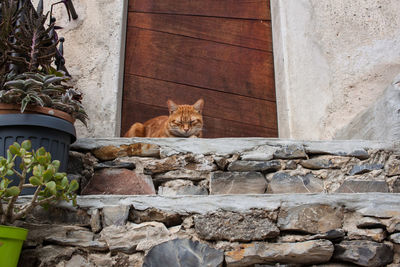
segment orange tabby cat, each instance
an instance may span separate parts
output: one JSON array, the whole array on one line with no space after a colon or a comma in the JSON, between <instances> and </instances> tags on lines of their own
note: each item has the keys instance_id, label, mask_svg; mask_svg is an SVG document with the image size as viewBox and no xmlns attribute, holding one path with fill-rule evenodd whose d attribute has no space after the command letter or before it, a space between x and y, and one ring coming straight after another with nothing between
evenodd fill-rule
<instances>
[{"instance_id":1,"label":"orange tabby cat","mask_svg":"<svg viewBox=\"0 0 400 267\"><path fill-rule=\"evenodd\" d=\"M178 105L170 100L167 101L169 112L169 116L160 116L149 120L144 123L134 123L123 137L184 137L188 138L198 137L202 137L202 130L203 124L202 111L204 103L203 99L199 99L194 105Z\"/></svg>"}]
</instances>

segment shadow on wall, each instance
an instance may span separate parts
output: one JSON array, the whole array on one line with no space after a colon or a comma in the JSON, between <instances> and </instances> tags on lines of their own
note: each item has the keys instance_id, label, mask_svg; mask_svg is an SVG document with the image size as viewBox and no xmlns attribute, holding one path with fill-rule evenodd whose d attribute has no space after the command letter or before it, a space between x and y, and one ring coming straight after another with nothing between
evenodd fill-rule
<instances>
[{"instance_id":1,"label":"shadow on wall","mask_svg":"<svg viewBox=\"0 0 400 267\"><path fill-rule=\"evenodd\" d=\"M388 86L381 97L369 108L364 112L355 117L350 124L339 131L335 138L336 139L355 139L378 140L400 140L400 75L398 75L390 86Z\"/></svg>"}]
</instances>

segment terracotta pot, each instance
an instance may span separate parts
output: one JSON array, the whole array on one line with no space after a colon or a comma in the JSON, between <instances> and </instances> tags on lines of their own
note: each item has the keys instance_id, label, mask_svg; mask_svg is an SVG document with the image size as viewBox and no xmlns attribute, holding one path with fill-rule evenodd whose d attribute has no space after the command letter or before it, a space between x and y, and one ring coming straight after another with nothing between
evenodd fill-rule
<instances>
[{"instance_id":1,"label":"terracotta pot","mask_svg":"<svg viewBox=\"0 0 400 267\"><path fill-rule=\"evenodd\" d=\"M75 120L72 116L65 112L58 110L46 107L36 106L29 106L25 109L24 113L29 114L42 114L52 116L66 120L72 123L72 125L75 121ZM20 109L20 105L16 104L10 104L0 103L0 114L16 114L21 113Z\"/></svg>"}]
</instances>

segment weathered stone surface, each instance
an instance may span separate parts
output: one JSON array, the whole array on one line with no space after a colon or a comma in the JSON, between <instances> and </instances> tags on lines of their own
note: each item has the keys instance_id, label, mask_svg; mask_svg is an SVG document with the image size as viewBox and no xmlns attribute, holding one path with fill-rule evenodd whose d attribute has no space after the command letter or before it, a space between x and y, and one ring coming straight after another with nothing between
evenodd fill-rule
<instances>
[{"instance_id":1,"label":"weathered stone surface","mask_svg":"<svg viewBox=\"0 0 400 267\"><path fill-rule=\"evenodd\" d=\"M84 257L78 254L77 255L73 255L71 259L67 261L64 261L59 263L54 267L78 267L76 266L83 267L96 267L96 266Z\"/></svg>"},{"instance_id":2,"label":"weathered stone surface","mask_svg":"<svg viewBox=\"0 0 400 267\"><path fill-rule=\"evenodd\" d=\"M116 253L110 254L112 253L102 254L91 254L87 255L87 260L95 266L98 267L109 267L113 266L118 267L142 267L144 255L140 252L131 255L129 255L122 253ZM73 267L81 267L80 265L76 265L74 266L70 266Z\"/></svg>"},{"instance_id":3,"label":"weathered stone surface","mask_svg":"<svg viewBox=\"0 0 400 267\"><path fill-rule=\"evenodd\" d=\"M118 226L114 225L106 227L100 232L100 238L98 239L105 241L112 252L121 252L131 254L136 251L142 250L145 248L151 248L151 245L155 245L163 242L169 239L169 232L165 225L161 223L155 222L147 222L139 224L128 223L123 226ZM147 246L151 243L150 247Z\"/></svg>"},{"instance_id":4,"label":"weathered stone surface","mask_svg":"<svg viewBox=\"0 0 400 267\"><path fill-rule=\"evenodd\" d=\"M155 174L162 173L170 171L178 170L189 170L206 173L208 172L217 170L217 167L214 161L213 157L209 156L188 154L186 155L176 155L169 157L161 159L157 159L147 160L142 162L143 166L144 173L149 174ZM185 175L184 171L181 175Z\"/></svg>"},{"instance_id":5,"label":"weathered stone surface","mask_svg":"<svg viewBox=\"0 0 400 267\"><path fill-rule=\"evenodd\" d=\"M346 234L343 229L334 229L336 230L331 230L325 233L316 234L312 235L308 234L297 234L288 232L286 235L284 231L283 234L278 237L277 242L289 243L296 242L301 242L313 240L317 240L324 239L334 241L340 240L344 238Z\"/></svg>"},{"instance_id":6,"label":"weathered stone surface","mask_svg":"<svg viewBox=\"0 0 400 267\"><path fill-rule=\"evenodd\" d=\"M78 249L73 247L66 247L62 246L48 245L49 246L39 247L35 249L26 249L21 252L21 254L18 266L29 267L33 267L40 266L47 267L54 266L64 259L70 259L72 256Z\"/></svg>"},{"instance_id":7,"label":"weathered stone surface","mask_svg":"<svg viewBox=\"0 0 400 267\"><path fill-rule=\"evenodd\" d=\"M239 156L240 155L234 154L236 155L218 156L214 156L214 160L216 164L217 165L219 170L225 171L228 165L232 162L238 160Z\"/></svg>"},{"instance_id":8,"label":"weathered stone surface","mask_svg":"<svg viewBox=\"0 0 400 267\"><path fill-rule=\"evenodd\" d=\"M101 231L102 227L101 217L101 213L100 213L99 209L93 209L91 212L90 224L92 232L97 233Z\"/></svg>"},{"instance_id":9,"label":"weathered stone surface","mask_svg":"<svg viewBox=\"0 0 400 267\"><path fill-rule=\"evenodd\" d=\"M385 193L389 192L389 188L387 183L384 181L359 180L351 179L347 179L349 180L345 180L343 184L334 192L339 193L357 193L376 192L380 192Z\"/></svg>"},{"instance_id":10,"label":"weathered stone surface","mask_svg":"<svg viewBox=\"0 0 400 267\"><path fill-rule=\"evenodd\" d=\"M275 151L273 156L274 156L275 159L290 159L305 158L308 156L307 155L304 149L303 145L299 144L291 144L287 145L284 145L276 151Z\"/></svg>"},{"instance_id":11,"label":"weathered stone surface","mask_svg":"<svg viewBox=\"0 0 400 267\"><path fill-rule=\"evenodd\" d=\"M279 148L275 146L272 146L264 145L258 147L253 150L247 151L241 154L241 159L247 161L268 161L272 159L273 159L274 154Z\"/></svg>"},{"instance_id":12,"label":"weathered stone surface","mask_svg":"<svg viewBox=\"0 0 400 267\"><path fill-rule=\"evenodd\" d=\"M261 173L255 172L214 172L211 177L210 184L210 194L263 194L267 186L267 182L265 178Z\"/></svg>"},{"instance_id":13,"label":"weathered stone surface","mask_svg":"<svg viewBox=\"0 0 400 267\"><path fill-rule=\"evenodd\" d=\"M389 245L365 240L358 240L354 241L343 241L340 243L335 245L335 252L332 258L339 260L354 263L361 266L384 266L392 262L393 258L393 253L392 249Z\"/></svg>"},{"instance_id":14,"label":"weathered stone surface","mask_svg":"<svg viewBox=\"0 0 400 267\"><path fill-rule=\"evenodd\" d=\"M328 262L332 256L334 248L332 243L327 240L315 240L311 241L292 243L264 243L258 242L247 244L238 245L235 250L226 252L225 255L225 259L228 267L235 267L250 266L254 264L275 263L281 263L300 264L304 265L309 264L314 264Z\"/></svg>"},{"instance_id":15,"label":"weathered stone surface","mask_svg":"<svg viewBox=\"0 0 400 267\"><path fill-rule=\"evenodd\" d=\"M310 173L306 175L291 175L285 172L276 172L272 177L269 183L267 193L272 193L276 194L283 193L318 193L324 191L323 182Z\"/></svg>"},{"instance_id":16,"label":"weathered stone surface","mask_svg":"<svg viewBox=\"0 0 400 267\"><path fill-rule=\"evenodd\" d=\"M192 181L184 180L174 180L168 182L164 184L158 188L158 195L168 196L187 195L208 195L208 192L206 188L199 186L194 185Z\"/></svg>"},{"instance_id":17,"label":"weathered stone surface","mask_svg":"<svg viewBox=\"0 0 400 267\"><path fill-rule=\"evenodd\" d=\"M97 171L86 187L82 191L82 195L105 194L131 195L144 194L155 194L155 189L151 177L146 175L136 173L130 170L124 169L102 169Z\"/></svg>"},{"instance_id":18,"label":"weathered stone surface","mask_svg":"<svg viewBox=\"0 0 400 267\"><path fill-rule=\"evenodd\" d=\"M80 210L76 211L75 209L58 207L51 206L47 209L43 209L42 207L38 206L33 209L26 219L29 222L35 222L40 221L41 223L58 224L73 224L82 226L86 226L90 224L90 217L85 210Z\"/></svg>"},{"instance_id":19,"label":"weathered stone surface","mask_svg":"<svg viewBox=\"0 0 400 267\"><path fill-rule=\"evenodd\" d=\"M382 220L387 229L388 233L391 233L400 232L400 218L396 217L386 220Z\"/></svg>"},{"instance_id":20,"label":"weathered stone surface","mask_svg":"<svg viewBox=\"0 0 400 267\"><path fill-rule=\"evenodd\" d=\"M106 146L113 146L130 145L135 143L152 144L160 147L160 156L165 157L180 154L188 153L210 155L214 154L223 156L226 155L240 154L257 148L261 146L274 146L279 147L293 145L303 145L307 153L316 154L331 154L335 155L342 154L350 157L356 151L367 151L364 149L394 149L396 144L392 142L361 140L345 140L323 141L299 141L261 138L223 138L211 139L199 138L195 139L181 138L81 138L71 145L72 150L83 151L91 151Z\"/></svg>"},{"instance_id":21,"label":"weathered stone surface","mask_svg":"<svg viewBox=\"0 0 400 267\"><path fill-rule=\"evenodd\" d=\"M237 212L244 212L254 209L261 209L267 211L275 211L281 207L287 209L304 205L312 205L316 204L337 206L341 206L348 210L357 211L363 216L375 217L385 219L396 218L400 218L400 194L366 193L360 193L358 194L284 194L286 195L274 194L240 195L211 195L206 197L202 196L167 197L155 196L126 196L104 195L78 196L77 200L79 207L91 209L115 205L131 205L138 210L144 210L150 208L155 208L164 211L177 213L183 215L187 215L192 213L203 214L220 210L225 210ZM18 203L22 204L31 198L21 196Z\"/></svg>"},{"instance_id":22,"label":"weathered stone surface","mask_svg":"<svg viewBox=\"0 0 400 267\"><path fill-rule=\"evenodd\" d=\"M99 159L103 161L113 160L119 157L130 156L141 156L146 157L150 156L155 157L159 157L160 153L160 148L156 145L145 143L135 143L131 144L112 145L102 146L93 150L92 153Z\"/></svg>"},{"instance_id":23,"label":"weathered stone surface","mask_svg":"<svg viewBox=\"0 0 400 267\"><path fill-rule=\"evenodd\" d=\"M343 223L343 212L342 208L329 205L315 204L308 205L303 205L287 209L281 209L278 216L278 226L281 231L298 231L315 234L318 233L324 233L333 230L341 228Z\"/></svg>"},{"instance_id":24,"label":"weathered stone surface","mask_svg":"<svg viewBox=\"0 0 400 267\"><path fill-rule=\"evenodd\" d=\"M400 156L398 156L392 155L389 159L386 165L385 166L385 170L388 176L391 176L400 175Z\"/></svg>"},{"instance_id":25,"label":"weathered stone surface","mask_svg":"<svg viewBox=\"0 0 400 267\"><path fill-rule=\"evenodd\" d=\"M391 237L389 238L393 243L400 244L400 233L396 233L389 236Z\"/></svg>"},{"instance_id":26,"label":"weathered stone surface","mask_svg":"<svg viewBox=\"0 0 400 267\"><path fill-rule=\"evenodd\" d=\"M383 169L384 165L382 164L364 164L362 165L356 165L350 170L349 175L354 175L366 173L374 170L378 170Z\"/></svg>"},{"instance_id":27,"label":"weathered stone surface","mask_svg":"<svg viewBox=\"0 0 400 267\"><path fill-rule=\"evenodd\" d=\"M263 161L249 161L239 160L231 163L228 167L228 171L246 172L253 171L266 172L279 170L281 167L281 163L279 160Z\"/></svg>"},{"instance_id":28,"label":"weathered stone surface","mask_svg":"<svg viewBox=\"0 0 400 267\"><path fill-rule=\"evenodd\" d=\"M175 239L158 245L151 249L144 259L143 267L159 266L178 267L182 266L201 267L205 266L216 267L222 267L224 259L224 255L222 251L219 251L208 246L208 245L186 239Z\"/></svg>"},{"instance_id":29,"label":"weathered stone surface","mask_svg":"<svg viewBox=\"0 0 400 267\"><path fill-rule=\"evenodd\" d=\"M324 155L322 154L331 155L354 157L361 159L366 159L370 156L365 148L370 148L370 149L378 147L382 148L386 146L384 142L373 142L361 140L357 141L351 140L336 140L332 141L324 142L326 141L316 142L304 142L304 147L307 154Z\"/></svg>"},{"instance_id":30,"label":"weathered stone surface","mask_svg":"<svg viewBox=\"0 0 400 267\"><path fill-rule=\"evenodd\" d=\"M308 240L326 239L329 240L335 240L343 238L346 234L344 230L340 229L333 229L335 230L330 230L324 233L317 234L310 236Z\"/></svg>"},{"instance_id":31,"label":"weathered stone surface","mask_svg":"<svg viewBox=\"0 0 400 267\"><path fill-rule=\"evenodd\" d=\"M249 241L262 240L277 237L280 231L271 218L272 215L266 212L254 210L250 213L244 214L229 212L219 212L202 215L198 215L194 216L194 221L196 232L199 236L207 240L223 240L247 242Z\"/></svg>"},{"instance_id":32,"label":"weathered stone surface","mask_svg":"<svg viewBox=\"0 0 400 267\"><path fill-rule=\"evenodd\" d=\"M71 246L90 249L92 250L101 251L107 250L107 247L105 243L97 240L94 238L94 234L86 228L77 226L69 225L62 225L40 224L35 224L28 223L20 226L29 230L27 240L25 241L25 245L30 246L36 246L40 245L44 243L49 244L54 244L66 246Z\"/></svg>"},{"instance_id":33,"label":"weathered stone surface","mask_svg":"<svg viewBox=\"0 0 400 267\"><path fill-rule=\"evenodd\" d=\"M393 186L393 193L400 193L400 177L399 177L394 181Z\"/></svg>"},{"instance_id":34,"label":"weathered stone surface","mask_svg":"<svg viewBox=\"0 0 400 267\"><path fill-rule=\"evenodd\" d=\"M147 222L154 221L163 223L168 227L174 226L180 224L181 224L182 220L181 216L178 214L174 212L168 212L153 208L148 208L150 209L142 210L134 210L136 209L131 210L129 217L130 220L135 223L138 224L145 222Z\"/></svg>"},{"instance_id":35,"label":"weathered stone surface","mask_svg":"<svg viewBox=\"0 0 400 267\"><path fill-rule=\"evenodd\" d=\"M356 212L352 213L346 213L344 216L344 221L342 229L347 232L347 238L354 240L363 239L367 239L378 242L382 242L386 236L385 232L382 226L376 223L375 226L371 224L372 222L371 220L369 225L367 226L371 228L362 228L362 225L366 226L365 222L365 218L359 213Z\"/></svg>"},{"instance_id":36,"label":"weathered stone surface","mask_svg":"<svg viewBox=\"0 0 400 267\"><path fill-rule=\"evenodd\" d=\"M324 156L319 156L311 158L312 159L303 160L299 163L305 168L318 170L319 169L336 169L341 168L348 163L351 159L350 157L332 156L322 155Z\"/></svg>"},{"instance_id":37,"label":"weathered stone surface","mask_svg":"<svg viewBox=\"0 0 400 267\"><path fill-rule=\"evenodd\" d=\"M162 182L179 179L183 179L195 181L198 181L206 179L210 179L211 175L211 171L202 171L192 170L182 169L180 170L170 171L153 175L153 181L156 182Z\"/></svg>"},{"instance_id":38,"label":"weathered stone surface","mask_svg":"<svg viewBox=\"0 0 400 267\"><path fill-rule=\"evenodd\" d=\"M357 228L362 229L383 228L381 229L385 228L385 224L383 224L381 220L377 218L371 217L358 217L358 219L356 222L356 224Z\"/></svg>"},{"instance_id":39,"label":"weathered stone surface","mask_svg":"<svg viewBox=\"0 0 400 267\"><path fill-rule=\"evenodd\" d=\"M122 205L118 206L107 206L102 209L102 224L104 227L112 225L116 225L118 226L125 225L129 216L130 206Z\"/></svg>"}]
</instances>

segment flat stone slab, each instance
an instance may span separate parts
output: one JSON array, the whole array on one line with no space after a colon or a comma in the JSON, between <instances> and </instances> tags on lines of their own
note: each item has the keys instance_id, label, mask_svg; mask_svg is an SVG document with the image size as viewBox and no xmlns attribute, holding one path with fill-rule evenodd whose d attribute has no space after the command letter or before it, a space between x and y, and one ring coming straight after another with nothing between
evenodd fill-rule
<instances>
[{"instance_id":1,"label":"flat stone slab","mask_svg":"<svg viewBox=\"0 0 400 267\"><path fill-rule=\"evenodd\" d=\"M325 194L282 194L260 195L220 195L198 196L179 196L169 197L137 195L139 196L113 195L98 195L78 196L77 199L78 206L85 209L99 209L108 206L131 205L138 210L145 210L151 208L155 208L167 212L172 212L184 215L193 213L204 214L221 210L237 212L247 212L251 209L261 209L267 211L275 211L280 208L287 209L304 205L332 205L359 212L361 215L380 218L385 218L400 217L400 194L370 193L346 194ZM31 198L28 196L21 196L17 203L23 204ZM74 209L71 204L62 202L58 205L65 208Z\"/></svg>"},{"instance_id":2,"label":"flat stone slab","mask_svg":"<svg viewBox=\"0 0 400 267\"><path fill-rule=\"evenodd\" d=\"M141 148L147 144L154 145L158 149L152 149L152 154L159 152L161 156L169 156L182 153L226 155L231 154L245 154L249 151L254 150L262 146L270 146L284 151L294 147L303 147L306 153L315 154L325 154L345 156L353 156L363 158L367 149L375 149L400 150L400 142L371 141L361 140L346 140L324 141L301 141L267 138L217 138L213 139L191 138L95 138L83 138L78 140L70 146L72 150L85 151L92 151L104 147L108 147L112 151L111 147L121 147L112 153L121 153L121 149L126 150L125 147L134 144L141 144ZM130 154L140 155L140 150L136 149ZM145 150L142 152L148 156L149 151ZM129 154L129 148L127 154Z\"/></svg>"}]
</instances>

